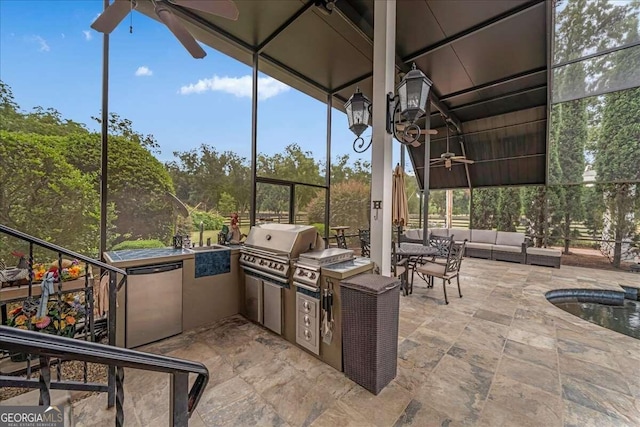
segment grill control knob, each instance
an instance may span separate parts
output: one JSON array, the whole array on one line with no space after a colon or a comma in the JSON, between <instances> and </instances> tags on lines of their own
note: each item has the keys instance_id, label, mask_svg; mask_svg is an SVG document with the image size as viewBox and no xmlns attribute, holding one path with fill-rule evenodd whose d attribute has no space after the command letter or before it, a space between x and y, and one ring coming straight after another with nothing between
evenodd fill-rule
<instances>
[{"instance_id":1,"label":"grill control knob","mask_svg":"<svg viewBox=\"0 0 640 427\"><path fill-rule=\"evenodd\" d=\"M278 270L283 271L284 269L284 265L280 264L278 267Z\"/></svg>"},{"instance_id":2,"label":"grill control knob","mask_svg":"<svg viewBox=\"0 0 640 427\"><path fill-rule=\"evenodd\" d=\"M311 321L310 316L306 315L304 317L304 325L308 327L309 325L310 327Z\"/></svg>"},{"instance_id":3,"label":"grill control knob","mask_svg":"<svg viewBox=\"0 0 640 427\"><path fill-rule=\"evenodd\" d=\"M265 265L266 262L264 260L260 260L259 265Z\"/></svg>"},{"instance_id":4,"label":"grill control knob","mask_svg":"<svg viewBox=\"0 0 640 427\"><path fill-rule=\"evenodd\" d=\"M304 301L303 304L303 308L307 311L311 310L310 309L310 303L308 301Z\"/></svg>"},{"instance_id":5,"label":"grill control knob","mask_svg":"<svg viewBox=\"0 0 640 427\"><path fill-rule=\"evenodd\" d=\"M307 329L305 329L304 332L304 336L307 341L311 340L311 335L312 335L310 331Z\"/></svg>"},{"instance_id":6,"label":"grill control knob","mask_svg":"<svg viewBox=\"0 0 640 427\"><path fill-rule=\"evenodd\" d=\"M311 272L309 277L311 278L309 279L315 279L316 276L315 273Z\"/></svg>"}]
</instances>

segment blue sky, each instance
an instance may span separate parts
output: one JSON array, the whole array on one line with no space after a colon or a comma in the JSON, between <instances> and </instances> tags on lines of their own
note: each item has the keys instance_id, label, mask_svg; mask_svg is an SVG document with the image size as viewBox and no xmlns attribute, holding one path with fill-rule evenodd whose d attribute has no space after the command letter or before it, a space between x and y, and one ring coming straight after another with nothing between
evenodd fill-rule
<instances>
[{"instance_id":1,"label":"blue sky","mask_svg":"<svg viewBox=\"0 0 640 427\"><path fill-rule=\"evenodd\" d=\"M133 12L133 34L129 33L130 17L126 18L110 37L110 111L132 120L137 131L154 134L161 147L160 160L171 160L173 151L190 150L204 143L214 146L220 151L230 150L248 158L250 154L251 102L251 68L206 46L207 57L196 61L183 48L165 26L139 13ZM96 130L98 125L89 118L99 114L101 101L102 35L89 27L102 9L103 0L0 0L0 78L12 88L17 101L25 111L37 106L57 108L64 117L86 124ZM312 151L315 158L324 161L326 134L326 105L265 76L261 75L258 127L258 151L270 154L281 152L288 143L297 143L305 150ZM370 159L371 150L359 155L352 151L353 134L348 130L345 114L333 110L332 157L348 153L351 159ZM394 155L398 158L398 144L394 143Z\"/></svg>"}]
</instances>

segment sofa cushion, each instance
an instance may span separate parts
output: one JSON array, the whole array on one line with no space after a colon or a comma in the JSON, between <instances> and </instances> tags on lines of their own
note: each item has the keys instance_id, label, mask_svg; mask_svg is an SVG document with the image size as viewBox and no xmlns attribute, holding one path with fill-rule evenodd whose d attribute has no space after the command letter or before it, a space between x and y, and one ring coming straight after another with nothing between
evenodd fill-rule
<instances>
[{"instance_id":1,"label":"sofa cushion","mask_svg":"<svg viewBox=\"0 0 640 427\"><path fill-rule=\"evenodd\" d=\"M517 246L520 248L525 239L525 235L523 233L498 231L496 239L496 245L500 245Z\"/></svg>"},{"instance_id":2,"label":"sofa cushion","mask_svg":"<svg viewBox=\"0 0 640 427\"><path fill-rule=\"evenodd\" d=\"M494 245L489 243L488 243L487 243L467 242L467 243L466 247L472 249L482 249L490 251Z\"/></svg>"},{"instance_id":3,"label":"sofa cushion","mask_svg":"<svg viewBox=\"0 0 640 427\"><path fill-rule=\"evenodd\" d=\"M478 243L482 243L495 244L496 240L497 232L494 230L479 230L475 229L471 231L472 242Z\"/></svg>"},{"instance_id":4,"label":"sofa cushion","mask_svg":"<svg viewBox=\"0 0 640 427\"><path fill-rule=\"evenodd\" d=\"M404 232L404 234L407 238L414 239L418 240L422 238L421 233L422 230L420 229L406 229Z\"/></svg>"},{"instance_id":5,"label":"sofa cushion","mask_svg":"<svg viewBox=\"0 0 640 427\"><path fill-rule=\"evenodd\" d=\"M469 229L455 228L452 228L448 229L449 236L453 236L454 241L457 242L461 242L465 240L465 239L469 241L471 240L471 233Z\"/></svg>"},{"instance_id":6,"label":"sofa cushion","mask_svg":"<svg viewBox=\"0 0 640 427\"><path fill-rule=\"evenodd\" d=\"M521 246L501 245L493 245L492 250L494 251L503 252L516 253L520 253L522 252L522 248Z\"/></svg>"},{"instance_id":7,"label":"sofa cushion","mask_svg":"<svg viewBox=\"0 0 640 427\"><path fill-rule=\"evenodd\" d=\"M538 255L554 257L561 257L562 254L560 249L542 248L528 247L527 250L527 254L532 255Z\"/></svg>"},{"instance_id":8,"label":"sofa cushion","mask_svg":"<svg viewBox=\"0 0 640 427\"><path fill-rule=\"evenodd\" d=\"M448 237L448 229L444 228L432 228L434 229L430 229L429 231L432 235L442 237Z\"/></svg>"}]
</instances>

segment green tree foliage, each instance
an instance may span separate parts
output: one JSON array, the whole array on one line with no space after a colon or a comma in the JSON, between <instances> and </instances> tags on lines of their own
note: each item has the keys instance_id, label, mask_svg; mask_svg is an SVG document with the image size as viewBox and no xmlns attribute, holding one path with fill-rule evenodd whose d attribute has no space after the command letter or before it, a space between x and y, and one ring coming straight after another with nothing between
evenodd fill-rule
<instances>
[{"instance_id":1,"label":"green tree foliage","mask_svg":"<svg viewBox=\"0 0 640 427\"><path fill-rule=\"evenodd\" d=\"M640 193L639 189L640 177L640 88L604 94L604 105L602 115L602 128L596 150L595 165L597 181L610 184L596 186L601 189L606 209L605 216L610 222L609 227L611 236L615 241L613 260L614 266L619 267L622 259L622 239L635 239L638 232L638 224L640 216ZM637 70L640 65L640 52L636 49L625 49L616 53L613 59L614 65L610 74L605 77L611 80L623 80L628 77L629 70ZM630 40L638 39L638 17L633 18L634 25L628 36Z\"/></svg>"},{"instance_id":2,"label":"green tree foliage","mask_svg":"<svg viewBox=\"0 0 640 427\"><path fill-rule=\"evenodd\" d=\"M82 173L69 162L69 154L61 152L58 148L64 140L58 136L47 136L17 132L0 131L0 223L79 252L95 254L99 223L99 198L90 176ZM0 252L13 248L4 247Z\"/></svg>"},{"instance_id":3,"label":"green tree foliage","mask_svg":"<svg viewBox=\"0 0 640 427\"><path fill-rule=\"evenodd\" d=\"M330 226L349 226L352 232L362 229L369 228L370 186L358 180L352 180L332 185L331 189L330 210L331 211L329 221ZM318 194L309 204L307 209L310 223L319 223L324 222L324 210L325 200L324 195Z\"/></svg>"},{"instance_id":4,"label":"green tree foliage","mask_svg":"<svg viewBox=\"0 0 640 427\"><path fill-rule=\"evenodd\" d=\"M496 228L497 222L497 209L499 194L499 188L478 188L472 190L472 213L471 224L473 229L492 229Z\"/></svg>"},{"instance_id":5,"label":"green tree foliage","mask_svg":"<svg viewBox=\"0 0 640 427\"><path fill-rule=\"evenodd\" d=\"M369 183L371 179L371 166L370 162L358 159L351 165L349 155L345 154L338 157L332 162L331 169L331 182L335 184L352 180L356 180L365 183Z\"/></svg>"},{"instance_id":6,"label":"green tree foliage","mask_svg":"<svg viewBox=\"0 0 640 427\"><path fill-rule=\"evenodd\" d=\"M519 223L521 207L520 189L516 187L505 187L499 189L498 199L497 214L495 220L495 225L498 231L504 231L515 232Z\"/></svg>"},{"instance_id":7,"label":"green tree foliage","mask_svg":"<svg viewBox=\"0 0 640 427\"><path fill-rule=\"evenodd\" d=\"M216 213L214 212L208 212L197 210L195 210L190 213L190 215L192 222L192 230L199 230L201 221L205 230L221 230L224 223L224 218Z\"/></svg>"},{"instance_id":8,"label":"green tree foliage","mask_svg":"<svg viewBox=\"0 0 640 427\"><path fill-rule=\"evenodd\" d=\"M154 153L159 153L159 144L152 134L145 135L134 130L132 121L121 117L116 113L110 111L108 121L108 135L120 136L127 140L134 142ZM90 118L99 124L103 123L100 117L93 116Z\"/></svg>"}]
</instances>

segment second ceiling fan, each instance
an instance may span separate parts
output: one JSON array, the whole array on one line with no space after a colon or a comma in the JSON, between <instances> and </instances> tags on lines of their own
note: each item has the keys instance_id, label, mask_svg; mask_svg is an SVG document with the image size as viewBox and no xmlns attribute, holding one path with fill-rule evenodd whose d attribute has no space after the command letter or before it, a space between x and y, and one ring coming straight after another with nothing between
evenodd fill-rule
<instances>
[{"instance_id":1,"label":"second ceiling fan","mask_svg":"<svg viewBox=\"0 0 640 427\"><path fill-rule=\"evenodd\" d=\"M239 14L236 3L232 0L140 0L138 1L149 1L153 4L155 13L159 20L165 24L178 40L194 58L204 58L206 53L183 24L173 13L170 4L176 5L197 11L219 16L236 21ZM136 8L138 2L134 0L115 0L98 17L90 27L95 30L109 35L126 16Z\"/></svg>"},{"instance_id":2,"label":"second ceiling fan","mask_svg":"<svg viewBox=\"0 0 640 427\"><path fill-rule=\"evenodd\" d=\"M467 159L463 148L463 155L458 156L450 150L449 141L449 127L447 123L446 152L442 153L439 158L431 159L430 162L430 166L432 166L441 163L443 164L445 168L450 169L453 165L454 162L462 164L472 164L475 162L473 160Z\"/></svg>"}]
</instances>

